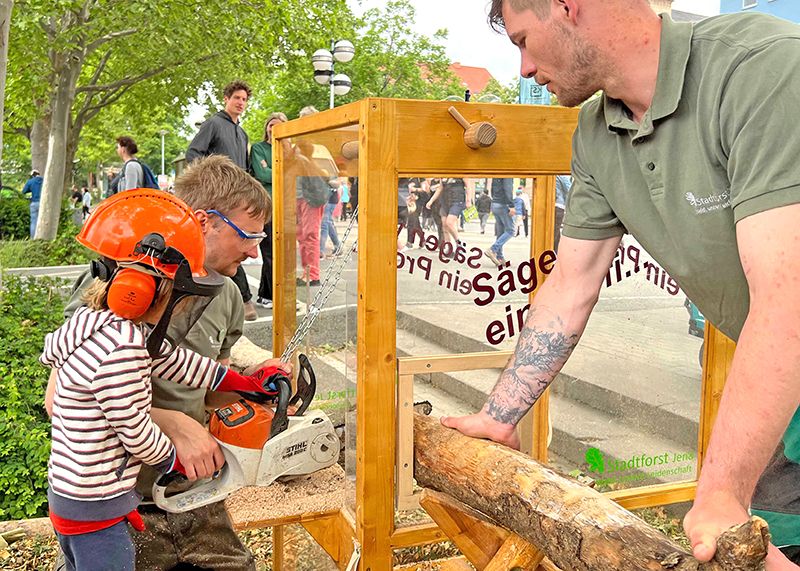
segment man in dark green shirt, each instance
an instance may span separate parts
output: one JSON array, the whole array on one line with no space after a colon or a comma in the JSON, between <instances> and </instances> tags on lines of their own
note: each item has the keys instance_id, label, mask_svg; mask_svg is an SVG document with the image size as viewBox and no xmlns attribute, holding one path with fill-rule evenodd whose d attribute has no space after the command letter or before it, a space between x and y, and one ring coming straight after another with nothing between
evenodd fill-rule
<instances>
[{"instance_id":1,"label":"man in dark green shirt","mask_svg":"<svg viewBox=\"0 0 800 571\"><path fill-rule=\"evenodd\" d=\"M794 133L797 102L800 98L800 26L757 13L713 17L691 26L657 16L645 0L493 0L490 19L505 30L522 55L521 74L547 86L564 106L580 105L602 89L603 94L583 106L573 144L573 186L567 205L557 266L537 294L515 353L479 414L442 422L469 434L518 445L515 426L564 365L582 334L622 235L630 232L674 279L714 325L738 343L698 484L695 503L684 523L696 557L704 562L713 556L719 533L747 519L749 509L768 519L775 543L797 562L800 543L800 404L800 290L796 283L800 268L796 247L800 240L800 140ZM771 545L767 570L798 569Z\"/></svg>"}]
</instances>

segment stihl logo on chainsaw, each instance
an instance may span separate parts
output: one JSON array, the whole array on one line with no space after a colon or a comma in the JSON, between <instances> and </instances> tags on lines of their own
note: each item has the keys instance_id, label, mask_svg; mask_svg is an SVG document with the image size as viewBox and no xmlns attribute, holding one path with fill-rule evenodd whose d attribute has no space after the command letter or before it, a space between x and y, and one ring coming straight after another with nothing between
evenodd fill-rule
<instances>
[{"instance_id":1,"label":"stihl logo on chainsaw","mask_svg":"<svg viewBox=\"0 0 800 571\"><path fill-rule=\"evenodd\" d=\"M285 449L282 455L282 459L285 460L299 454L305 453L308 447L308 441L304 441L290 446Z\"/></svg>"}]
</instances>

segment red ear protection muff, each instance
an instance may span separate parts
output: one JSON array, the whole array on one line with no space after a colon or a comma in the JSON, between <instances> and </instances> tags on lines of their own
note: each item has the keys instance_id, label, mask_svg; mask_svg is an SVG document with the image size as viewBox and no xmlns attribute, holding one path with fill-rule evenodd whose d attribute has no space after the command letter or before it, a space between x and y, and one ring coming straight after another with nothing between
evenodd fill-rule
<instances>
[{"instance_id":1,"label":"red ear protection muff","mask_svg":"<svg viewBox=\"0 0 800 571\"><path fill-rule=\"evenodd\" d=\"M157 285L156 277L132 268L122 268L113 277L107 293L107 303L109 308L115 315L127 319L135 319L141 317L150 307L156 295Z\"/></svg>"}]
</instances>

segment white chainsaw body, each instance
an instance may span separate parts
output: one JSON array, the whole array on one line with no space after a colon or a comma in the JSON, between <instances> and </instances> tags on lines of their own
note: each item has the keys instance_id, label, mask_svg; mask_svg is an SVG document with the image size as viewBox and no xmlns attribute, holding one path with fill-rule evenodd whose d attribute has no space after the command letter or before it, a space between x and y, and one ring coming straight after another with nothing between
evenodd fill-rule
<instances>
[{"instance_id":1,"label":"white chainsaw body","mask_svg":"<svg viewBox=\"0 0 800 571\"><path fill-rule=\"evenodd\" d=\"M153 485L153 499L158 507L171 513L180 513L223 500L234 491L246 486L268 486L281 477L306 475L336 464L339 455L340 441L330 420L325 413L319 410L310 410L302 416L288 416L288 428L267 440L261 449L243 448L218 441L227 462L214 478L199 481L188 490L166 496L167 486Z\"/></svg>"}]
</instances>

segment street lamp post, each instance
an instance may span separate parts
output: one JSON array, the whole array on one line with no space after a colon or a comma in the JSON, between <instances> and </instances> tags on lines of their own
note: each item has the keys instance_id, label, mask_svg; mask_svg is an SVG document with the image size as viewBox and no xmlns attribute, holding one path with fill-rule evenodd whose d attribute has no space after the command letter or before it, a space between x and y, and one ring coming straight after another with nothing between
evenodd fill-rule
<instances>
[{"instance_id":1,"label":"street lamp post","mask_svg":"<svg viewBox=\"0 0 800 571\"><path fill-rule=\"evenodd\" d=\"M165 175L165 136L168 132L168 130L163 129L158 132L161 136L161 175Z\"/></svg>"},{"instance_id":2,"label":"street lamp post","mask_svg":"<svg viewBox=\"0 0 800 571\"><path fill-rule=\"evenodd\" d=\"M335 62L347 63L352 60L355 54L355 48L349 40L341 40L331 43L331 50L321 49L316 51L312 56L311 61L314 68L314 80L321 85L330 85L330 108L334 108L334 95L346 95L351 89L352 83L349 77L342 73L336 74L334 68Z\"/></svg>"}]
</instances>

